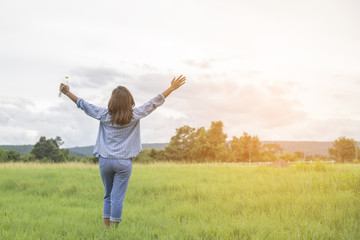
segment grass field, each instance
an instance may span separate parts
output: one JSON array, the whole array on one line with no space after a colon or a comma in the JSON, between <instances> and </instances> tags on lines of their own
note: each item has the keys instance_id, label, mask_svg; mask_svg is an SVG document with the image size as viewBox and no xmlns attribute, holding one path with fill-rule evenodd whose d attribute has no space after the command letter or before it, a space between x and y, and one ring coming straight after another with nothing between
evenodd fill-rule
<instances>
[{"instance_id":1,"label":"grass field","mask_svg":"<svg viewBox=\"0 0 360 240\"><path fill-rule=\"evenodd\" d=\"M118 229L104 230L101 214L102 208L103 189L97 165L79 164L9 164L0 164L0 239L222 239L360 239L360 165L326 165L322 164L302 165L295 165L285 168L272 168L264 166L215 165L184 165L168 164L134 165L124 205L123 220Z\"/></svg>"}]
</instances>

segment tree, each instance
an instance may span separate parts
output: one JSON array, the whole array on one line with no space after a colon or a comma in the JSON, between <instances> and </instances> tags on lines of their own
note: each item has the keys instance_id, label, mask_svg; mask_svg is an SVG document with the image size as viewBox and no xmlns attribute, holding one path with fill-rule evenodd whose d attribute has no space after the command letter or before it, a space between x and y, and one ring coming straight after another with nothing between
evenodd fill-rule
<instances>
[{"instance_id":1,"label":"tree","mask_svg":"<svg viewBox=\"0 0 360 240\"><path fill-rule=\"evenodd\" d=\"M7 162L8 160L7 152L1 148L0 149L0 162Z\"/></svg>"},{"instance_id":2,"label":"tree","mask_svg":"<svg viewBox=\"0 0 360 240\"><path fill-rule=\"evenodd\" d=\"M191 150L192 147L194 142L195 133L195 128L186 125L184 126L176 129L176 135L172 137L171 138L169 145L165 148L166 154L168 159L179 160L187 160L190 158Z\"/></svg>"},{"instance_id":3,"label":"tree","mask_svg":"<svg viewBox=\"0 0 360 240\"><path fill-rule=\"evenodd\" d=\"M292 153L285 152L285 153L280 154L279 157L281 159L292 162L298 161L300 160L296 154Z\"/></svg>"},{"instance_id":4,"label":"tree","mask_svg":"<svg viewBox=\"0 0 360 240\"><path fill-rule=\"evenodd\" d=\"M10 151L7 151L7 155L8 161L19 161L20 159L20 153L16 151L12 150L8 150Z\"/></svg>"},{"instance_id":5,"label":"tree","mask_svg":"<svg viewBox=\"0 0 360 240\"><path fill-rule=\"evenodd\" d=\"M170 143L165 149L164 153L167 159L172 160L199 161L204 162L210 160L214 161L219 159L220 160L224 160L227 155L226 142L226 135L223 131L223 124L220 120L216 122L212 122L210 128L207 130L203 127L196 129L186 125L180 128L176 129L176 135L171 138ZM163 158L164 154L163 155L159 157Z\"/></svg>"},{"instance_id":6,"label":"tree","mask_svg":"<svg viewBox=\"0 0 360 240\"><path fill-rule=\"evenodd\" d=\"M208 140L206 132L204 128L205 127L202 127L197 129L196 133L194 134L194 138L190 152L191 159L193 159L201 162L205 162L212 154L212 147Z\"/></svg>"},{"instance_id":7,"label":"tree","mask_svg":"<svg viewBox=\"0 0 360 240\"><path fill-rule=\"evenodd\" d=\"M36 158L34 154L28 153L30 154L27 154L21 157L21 161L26 162L32 162L36 161Z\"/></svg>"},{"instance_id":8,"label":"tree","mask_svg":"<svg viewBox=\"0 0 360 240\"><path fill-rule=\"evenodd\" d=\"M206 135L207 143L210 147L208 150L208 156L213 159L218 160L225 160L223 159L227 156L226 139L227 135L223 132L223 125L222 121L212 121L211 124L210 128L206 131Z\"/></svg>"},{"instance_id":9,"label":"tree","mask_svg":"<svg viewBox=\"0 0 360 240\"><path fill-rule=\"evenodd\" d=\"M20 160L20 153L16 151L12 150L7 151L1 148L0 149L0 162L18 161Z\"/></svg>"},{"instance_id":10,"label":"tree","mask_svg":"<svg viewBox=\"0 0 360 240\"><path fill-rule=\"evenodd\" d=\"M297 158L300 159L304 159L305 157L304 152L298 151L297 151L294 153Z\"/></svg>"},{"instance_id":11,"label":"tree","mask_svg":"<svg viewBox=\"0 0 360 240\"><path fill-rule=\"evenodd\" d=\"M258 137L256 136L250 136L248 133L244 132L242 137L238 138L234 136L230 143L231 145L231 154L235 161L247 161L251 162L258 161L260 160L260 156L261 142L260 142Z\"/></svg>"},{"instance_id":12,"label":"tree","mask_svg":"<svg viewBox=\"0 0 360 240\"><path fill-rule=\"evenodd\" d=\"M210 128L206 131L206 133L209 143L214 146L225 143L227 135L224 133L223 132L223 125L222 121L212 121L211 124Z\"/></svg>"},{"instance_id":13,"label":"tree","mask_svg":"<svg viewBox=\"0 0 360 240\"><path fill-rule=\"evenodd\" d=\"M356 148L357 148L355 140L346 138L347 137L340 137L333 142L333 147L328 149L330 156L338 161L343 162L348 162L353 160L356 156L355 157Z\"/></svg>"},{"instance_id":14,"label":"tree","mask_svg":"<svg viewBox=\"0 0 360 240\"><path fill-rule=\"evenodd\" d=\"M40 160L44 159L49 159L54 162L58 162L65 161L65 160L69 153L69 151L64 149L59 150L59 146L63 144L63 143L62 139L58 136L54 139L46 139L46 137L45 136L41 136L39 140L35 145L31 153L32 154L34 155L36 159Z\"/></svg>"},{"instance_id":15,"label":"tree","mask_svg":"<svg viewBox=\"0 0 360 240\"><path fill-rule=\"evenodd\" d=\"M281 148L280 144L276 143L269 143L267 144L263 144L261 148L261 160L267 162L272 162L276 160L277 159L276 154L277 154L283 151L283 148Z\"/></svg>"}]
</instances>

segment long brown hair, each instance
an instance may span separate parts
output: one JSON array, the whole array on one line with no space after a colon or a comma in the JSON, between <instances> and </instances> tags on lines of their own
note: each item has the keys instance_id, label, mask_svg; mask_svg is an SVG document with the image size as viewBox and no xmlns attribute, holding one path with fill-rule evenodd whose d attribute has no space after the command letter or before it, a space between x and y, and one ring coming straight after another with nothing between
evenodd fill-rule
<instances>
[{"instance_id":1,"label":"long brown hair","mask_svg":"<svg viewBox=\"0 0 360 240\"><path fill-rule=\"evenodd\" d=\"M122 86L119 86L113 90L111 97L108 104L108 109L111 116L110 122L113 124L123 125L128 123L131 121L133 114L133 108L135 105L135 103L131 93L130 92L127 88Z\"/></svg>"}]
</instances>

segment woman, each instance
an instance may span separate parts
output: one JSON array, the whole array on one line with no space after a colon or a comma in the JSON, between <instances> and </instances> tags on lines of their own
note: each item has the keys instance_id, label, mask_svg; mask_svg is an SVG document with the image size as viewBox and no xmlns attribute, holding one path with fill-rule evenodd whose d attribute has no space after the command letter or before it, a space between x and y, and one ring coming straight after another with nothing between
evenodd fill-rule
<instances>
[{"instance_id":1,"label":"woman","mask_svg":"<svg viewBox=\"0 0 360 240\"><path fill-rule=\"evenodd\" d=\"M108 104L108 108L103 108L95 106L78 97L71 93L68 85L61 83L60 87L60 91L71 99L80 108L88 115L100 121L97 139L94 148L93 155L99 158L99 167L101 176L105 191L102 216L106 227L109 227L111 223L117 226L121 219L124 198L132 170L132 159L142 151L140 139L140 119L145 117L164 103L165 98L173 91L177 89L185 83L186 78L181 75L176 79L171 80L171 86L162 93L158 95L140 107L136 107L132 96L128 89L122 86L119 86L113 90L111 97Z\"/></svg>"}]
</instances>

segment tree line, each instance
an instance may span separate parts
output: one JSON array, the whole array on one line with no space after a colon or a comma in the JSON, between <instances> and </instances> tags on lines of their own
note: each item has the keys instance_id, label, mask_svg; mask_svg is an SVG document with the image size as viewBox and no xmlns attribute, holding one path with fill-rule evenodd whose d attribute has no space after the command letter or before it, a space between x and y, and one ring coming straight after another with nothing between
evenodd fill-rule
<instances>
[{"instance_id":1,"label":"tree line","mask_svg":"<svg viewBox=\"0 0 360 240\"><path fill-rule=\"evenodd\" d=\"M85 162L94 163L98 162L97 158L93 157L89 157L83 158L75 156L69 154L69 149L60 149L60 146L64 143L59 135L55 139L51 138L47 140L45 136L41 136L38 142L34 146L32 150L29 154L22 156L19 152L12 150L7 151L0 148L0 162L34 162L49 163L72 162Z\"/></svg>"},{"instance_id":2,"label":"tree line","mask_svg":"<svg viewBox=\"0 0 360 240\"><path fill-rule=\"evenodd\" d=\"M227 135L223 131L223 125L222 121L212 121L209 129L206 130L204 127L194 128L186 125L176 129L176 134L171 138L170 143L164 150L157 150L153 149L144 151L138 155L137 159L144 162L159 161L196 162L272 162L281 159L288 161L309 160L335 160L339 162L357 162L356 156L356 152L360 152L356 144L355 140L341 137L333 142L333 147L328 149L330 157L320 155L308 156L304 156L304 153L300 151L293 153L284 152L281 146L277 143L272 143L262 144L257 136L252 136L245 132L239 137L234 136L227 142Z\"/></svg>"},{"instance_id":3,"label":"tree line","mask_svg":"<svg viewBox=\"0 0 360 240\"><path fill-rule=\"evenodd\" d=\"M192 162L262 162L272 162L282 158L287 161L308 160L328 160L333 159L339 162L358 162L357 155L360 151L356 144L355 140L344 137L340 137L333 142L333 147L328 149L330 157L317 155L313 156L304 156L303 152L288 153L284 151L278 143L272 143L262 144L257 136L252 136L245 132L239 137L233 136L231 140L227 141L227 135L223 131L223 125L222 121L212 121L209 130L202 127L196 129L186 125L176 129L176 134L170 140L169 145L162 150L146 149L135 158L135 161L145 163L159 161ZM31 162L35 161L44 162L54 162L54 163L71 161L97 163L98 159L94 157L87 157L85 158L69 155L69 150L59 148L63 143L61 137L47 139L43 135L35 145L30 154L22 156L14 150L6 151L0 148L0 162L14 161Z\"/></svg>"}]
</instances>

